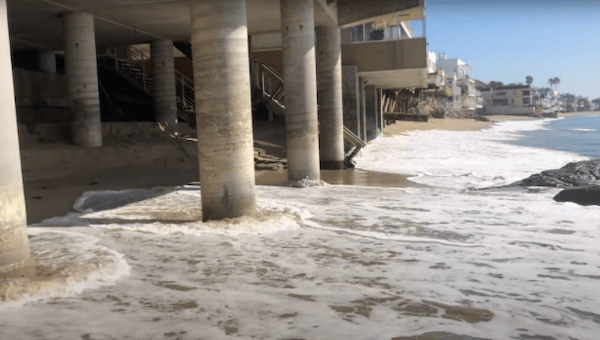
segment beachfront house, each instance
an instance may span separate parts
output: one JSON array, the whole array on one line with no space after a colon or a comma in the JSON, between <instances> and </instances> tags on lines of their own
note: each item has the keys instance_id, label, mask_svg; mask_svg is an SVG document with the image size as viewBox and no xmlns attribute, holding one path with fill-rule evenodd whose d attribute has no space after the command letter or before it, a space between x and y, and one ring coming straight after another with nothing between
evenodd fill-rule
<instances>
[{"instance_id":1,"label":"beachfront house","mask_svg":"<svg viewBox=\"0 0 600 340\"><path fill-rule=\"evenodd\" d=\"M527 85L515 85L511 86L504 86L493 89L491 88L482 89L483 105L486 114L497 115L531 115L535 113L535 102L539 97L534 87Z\"/></svg>"},{"instance_id":2,"label":"beachfront house","mask_svg":"<svg viewBox=\"0 0 600 340\"><path fill-rule=\"evenodd\" d=\"M383 131L384 119L382 119L385 114L395 112L406 112L412 96L407 94L417 88L428 89L428 79L435 66L428 51L424 25L424 6L415 6L393 15L385 16L356 25L344 27L341 31L342 69L344 127L364 141L372 140ZM400 89L403 94L399 96Z\"/></svg>"},{"instance_id":3,"label":"beachfront house","mask_svg":"<svg viewBox=\"0 0 600 340\"><path fill-rule=\"evenodd\" d=\"M481 94L475 87L475 80L468 75L467 71L473 68L472 66L467 64L458 58L447 59L445 53L440 53L436 63L436 67L443 70L446 75L446 84L452 91L452 97L447 100L447 108L457 110L465 110L474 112L477 109L483 107L481 98Z\"/></svg>"},{"instance_id":4,"label":"beachfront house","mask_svg":"<svg viewBox=\"0 0 600 340\"><path fill-rule=\"evenodd\" d=\"M591 111L592 105L592 103L589 97L581 97L577 99L577 111Z\"/></svg>"}]
</instances>

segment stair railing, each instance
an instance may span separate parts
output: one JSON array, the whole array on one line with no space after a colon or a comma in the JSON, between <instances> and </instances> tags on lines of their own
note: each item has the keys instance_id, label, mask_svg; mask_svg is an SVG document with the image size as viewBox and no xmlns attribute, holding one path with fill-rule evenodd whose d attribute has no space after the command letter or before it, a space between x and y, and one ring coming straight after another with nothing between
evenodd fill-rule
<instances>
[{"instance_id":1,"label":"stair railing","mask_svg":"<svg viewBox=\"0 0 600 340\"><path fill-rule=\"evenodd\" d=\"M154 66L151 58L150 51L138 45L130 45L128 55L130 63L142 71L142 81L144 85L144 91L152 87L152 75L154 70ZM174 76L176 86L177 104L179 108L188 113L195 112L195 98L194 81L177 71L175 71Z\"/></svg>"},{"instance_id":2,"label":"stair railing","mask_svg":"<svg viewBox=\"0 0 600 340\"><path fill-rule=\"evenodd\" d=\"M253 70L258 71L256 75L258 77L255 81L262 92L263 97L268 97L282 108L285 106L284 93L284 79L272 68L259 61L255 60L253 62Z\"/></svg>"},{"instance_id":3,"label":"stair railing","mask_svg":"<svg viewBox=\"0 0 600 340\"><path fill-rule=\"evenodd\" d=\"M150 56L150 52L146 49L137 45L130 45L129 48L128 58L130 63L142 71L142 81L145 91L152 87L152 76L154 68L151 57Z\"/></svg>"},{"instance_id":4,"label":"stair railing","mask_svg":"<svg viewBox=\"0 0 600 340\"><path fill-rule=\"evenodd\" d=\"M183 111L188 112L195 112L195 92L194 81L177 71L175 71L176 89L177 95L178 105Z\"/></svg>"}]
</instances>

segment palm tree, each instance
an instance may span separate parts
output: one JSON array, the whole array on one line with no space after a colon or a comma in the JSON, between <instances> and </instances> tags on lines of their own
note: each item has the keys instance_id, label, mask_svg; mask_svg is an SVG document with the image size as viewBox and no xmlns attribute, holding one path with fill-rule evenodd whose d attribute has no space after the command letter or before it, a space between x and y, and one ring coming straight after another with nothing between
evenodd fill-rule
<instances>
[{"instance_id":1,"label":"palm tree","mask_svg":"<svg viewBox=\"0 0 600 340\"><path fill-rule=\"evenodd\" d=\"M548 79L548 82L551 88L552 88L553 84L555 86L555 90L560 82L560 78L556 77L555 77L553 78Z\"/></svg>"},{"instance_id":2,"label":"palm tree","mask_svg":"<svg viewBox=\"0 0 600 340\"><path fill-rule=\"evenodd\" d=\"M526 81L527 85L531 85L533 82L533 77L531 76L526 76Z\"/></svg>"}]
</instances>

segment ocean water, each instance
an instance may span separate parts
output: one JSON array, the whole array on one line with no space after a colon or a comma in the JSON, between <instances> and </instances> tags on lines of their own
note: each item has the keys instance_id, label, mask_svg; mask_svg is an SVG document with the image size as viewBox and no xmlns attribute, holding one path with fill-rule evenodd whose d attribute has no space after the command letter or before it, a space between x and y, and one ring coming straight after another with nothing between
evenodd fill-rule
<instances>
[{"instance_id":1,"label":"ocean water","mask_svg":"<svg viewBox=\"0 0 600 340\"><path fill-rule=\"evenodd\" d=\"M592 158L600 158L600 112L599 115L585 116L580 116L556 119L546 122L541 129L524 132L523 137L514 143L518 145L528 146L566 151L575 153Z\"/></svg>"},{"instance_id":2,"label":"ocean water","mask_svg":"<svg viewBox=\"0 0 600 340\"><path fill-rule=\"evenodd\" d=\"M539 339L596 339L600 331L600 207L553 202L552 197L560 190L551 188L471 189L507 184L538 172L590 157L575 153L514 144L528 134L545 128L555 120L505 122L482 131L418 131L377 139L357 158L359 168L411 175L411 179L428 187L367 187L344 185L325 185L301 189L271 186L257 186L258 210L256 216L202 224L198 186L85 193L74 205L78 213L51 219L30 228L32 252L42 268L53 268L66 278L43 292L33 289L31 296L0 305L0 339L234 339Z\"/></svg>"}]
</instances>

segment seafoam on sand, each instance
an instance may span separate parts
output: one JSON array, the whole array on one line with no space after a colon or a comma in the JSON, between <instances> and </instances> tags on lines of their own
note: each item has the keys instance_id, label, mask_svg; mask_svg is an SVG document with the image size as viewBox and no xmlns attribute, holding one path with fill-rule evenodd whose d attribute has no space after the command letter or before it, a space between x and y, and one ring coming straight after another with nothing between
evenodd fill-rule
<instances>
[{"instance_id":1,"label":"seafoam on sand","mask_svg":"<svg viewBox=\"0 0 600 340\"><path fill-rule=\"evenodd\" d=\"M74 296L26 302L22 307L0 307L0 338L34 339L43 334L45 338L139 338L222 339L231 337L274 339L429 339L443 336L452 339L593 339L600 331L600 314L598 293L600 258L596 249L600 236L600 207L583 207L570 203L555 203L551 198L558 190L542 188L474 191L465 188L502 184L582 157L575 155L497 143L516 134L521 125L504 124L487 131L463 133L422 132L382 139L369 147L359 161L361 168L376 161L390 171L412 173L424 184L446 183L444 188L386 188L338 186L304 188L258 187L259 215L256 220L197 223L199 192L198 187L88 193L77 204L82 213L48 221L33 230L39 234L65 230L98 238L98 245L122 254L132 271L113 285L91 287ZM453 163L443 172L435 173L443 163ZM107 201L123 202L109 208L102 203ZM407 146L397 146L406 139L413 141ZM431 149L434 156L424 157L425 150ZM518 157L534 157L537 162L523 160Z\"/></svg>"},{"instance_id":2,"label":"seafoam on sand","mask_svg":"<svg viewBox=\"0 0 600 340\"><path fill-rule=\"evenodd\" d=\"M421 184L458 189L471 188L483 188L509 184L541 171L560 167L571 161L587 160L589 158L566 152L547 150L530 147L516 147L511 144L501 142L519 139L522 131L542 129L549 119L527 121L508 121L497 124L488 129L477 131L413 131L390 137L377 139L356 159L358 167L370 170L406 174L414 176L411 180Z\"/></svg>"}]
</instances>

